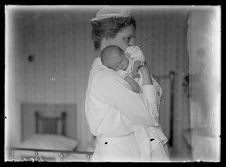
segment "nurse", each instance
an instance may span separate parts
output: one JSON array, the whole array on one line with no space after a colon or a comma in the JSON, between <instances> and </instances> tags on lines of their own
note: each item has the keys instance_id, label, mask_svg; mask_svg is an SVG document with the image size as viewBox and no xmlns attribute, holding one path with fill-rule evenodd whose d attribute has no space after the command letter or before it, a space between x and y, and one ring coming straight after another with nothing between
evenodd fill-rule
<instances>
[{"instance_id":1,"label":"nurse","mask_svg":"<svg viewBox=\"0 0 226 167\"><path fill-rule=\"evenodd\" d=\"M86 96L85 107L86 117L92 134L97 137L97 142L93 158L94 161L162 161L167 161L168 159L166 148L163 145L167 140L163 133L155 128L159 126L158 123L152 113L156 112L158 102L158 91L160 88L156 81L152 78L146 65L142 66L140 69L143 76L143 85L142 89L147 99L140 93L135 93L130 90L127 83L114 71L107 68L101 62L100 57L97 57L93 64L90 72ZM92 32L92 37L95 49L100 52L104 47L111 45L118 45L123 51L129 46L134 44L136 22L130 14L130 10L124 7L104 7L97 12L96 17L91 20ZM156 150L154 154L152 150Z\"/></svg>"}]
</instances>

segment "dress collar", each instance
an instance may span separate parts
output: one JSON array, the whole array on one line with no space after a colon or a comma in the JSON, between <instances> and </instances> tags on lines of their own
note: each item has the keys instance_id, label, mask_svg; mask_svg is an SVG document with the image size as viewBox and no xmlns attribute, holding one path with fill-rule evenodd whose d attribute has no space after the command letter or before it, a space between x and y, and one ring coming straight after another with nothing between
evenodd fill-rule
<instances>
[{"instance_id":1,"label":"dress collar","mask_svg":"<svg viewBox=\"0 0 226 167\"><path fill-rule=\"evenodd\" d=\"M102 64L100 57L97 57L94 61L93 66L92 64L92 68L97 68L108 69L110 68L108 68Z\"/></svg>"}]
</instances>

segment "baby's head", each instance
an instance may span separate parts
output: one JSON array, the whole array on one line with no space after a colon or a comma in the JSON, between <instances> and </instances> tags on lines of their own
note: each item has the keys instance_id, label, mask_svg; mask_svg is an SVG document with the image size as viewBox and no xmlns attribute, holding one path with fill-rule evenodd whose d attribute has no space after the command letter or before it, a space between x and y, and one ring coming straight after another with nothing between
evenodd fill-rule
<instances>
[{"instance_id":1,"label":"baby's head","mask_svg":"<svg viewBox=\"0 0 226 167\"><path fill-rule=\"evenodd\" d=\"M125 56L123 50L119 47L115 45L110 45L103 49L101 53L101 58L102 64L109 68L110 69L115 70L113 71L126 70L128 68L129 62L128 58Z\"/></svg>"}]
</instances>

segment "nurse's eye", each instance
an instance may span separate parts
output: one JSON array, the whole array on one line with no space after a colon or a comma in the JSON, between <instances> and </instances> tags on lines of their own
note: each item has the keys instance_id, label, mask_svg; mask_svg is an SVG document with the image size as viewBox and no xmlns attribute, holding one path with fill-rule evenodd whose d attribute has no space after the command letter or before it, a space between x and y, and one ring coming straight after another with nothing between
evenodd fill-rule
<instances>
[{"instance_id":1,"label":"nurse's eye","mask_svg":"<svg viewBox=\"0 0 226 167\"><path fill-rule=\"evenodd\" d=\"M127 43L129 43L131 39L131 37L126 37L122 39Z\"/></svg>"},{"instance_id":2,"label":"nurse's eye","mask_svg":"<svg viewBox=\"0 0 226 167\"><path fill-rule=\"evenodd\" d=\"M127 40L128 44L130 42L131 38L132 37L128 37Z\"/></svg>"},{"instance_id":3,"label":"nurse's eye","mask_svg":"<svg viewBox=\"0 0 226 167\"><path fill-rule=\"evenodd\" d=\"M133 36L129 36L128 38L127 36L126 42L130 44L130 45L134 43L134 41L135 37Z\"/></svg>"}]
</instances>

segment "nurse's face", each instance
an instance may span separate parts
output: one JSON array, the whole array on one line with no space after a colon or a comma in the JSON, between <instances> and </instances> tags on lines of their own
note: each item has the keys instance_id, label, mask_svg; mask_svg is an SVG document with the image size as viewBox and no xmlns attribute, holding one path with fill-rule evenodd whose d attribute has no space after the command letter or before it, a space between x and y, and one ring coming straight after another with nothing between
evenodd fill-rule
<instances>
[{"instance_id":1,"label":"nurse's face","mask_svg":"<svg viewBox=\"0 0 226 167\"><path fill-rule=\"evenodd\" d=\"M107 45L115 45L119 46L122 50L125 50L128 46L133 45L134 45L135 39L135 30L133 26L134 25L130 25L124 28L120 31L119 31L115 37L116 38L111 38L107 40Z\"/></svg>"}]
</instances>

